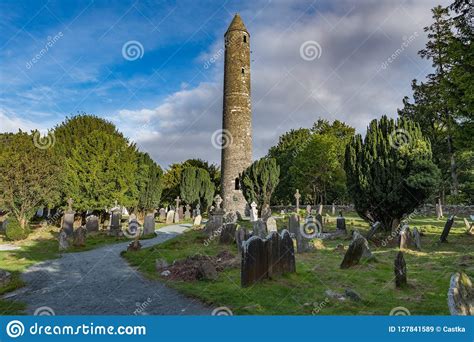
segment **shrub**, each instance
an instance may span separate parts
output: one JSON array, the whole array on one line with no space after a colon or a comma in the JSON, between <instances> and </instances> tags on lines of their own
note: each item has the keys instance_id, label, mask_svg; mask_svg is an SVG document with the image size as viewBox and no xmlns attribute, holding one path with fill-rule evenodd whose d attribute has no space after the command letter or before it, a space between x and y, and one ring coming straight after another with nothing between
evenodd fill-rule
<instances>
[{"instance_id":1,"label":"shrub","mask_svg":"<svg viewBox=\"0 0 474 342\"><path fill-rule=\"evenodd\" d=\"M20 223L16 220L13 219L8 221L6 229L5 234L8 240L17 241L22 240L27 238L30 232L28 225L24 228L21 227Z\"/></svg>"}]
</instances>

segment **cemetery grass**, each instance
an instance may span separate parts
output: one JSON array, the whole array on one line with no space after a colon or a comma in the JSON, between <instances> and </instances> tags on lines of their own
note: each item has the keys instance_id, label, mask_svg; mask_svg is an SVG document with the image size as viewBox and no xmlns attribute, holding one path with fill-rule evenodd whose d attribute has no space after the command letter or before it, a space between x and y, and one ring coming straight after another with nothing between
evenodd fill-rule
<instances>
[{"instance_id":1,"label":"cemetery grass","mask_svg":"<svg viewBox=\"0 0 474 342\"><path fill-rule=\"evenodd\" d=\"M375 260L362 263L347 270L341 270L339 266L345 254L334 249L339 244L344 244L346 251L350 240L344 238L329 241L314 240L316 248L313 252L305 254L296 254L296 263L297 273L285 275L275 280L268 280L244 289L240 287L240 268L235 268L220 272L217 281L197 281L189 282L168 280L158 274L155 268L155 259L165 258L169 263L197 253L213 256L224 250L237 254L235 246L219 245L216 238L207 247L204 243L207 238L201 231L191 230L162 244L133 253L125 253L124 257L134 266L151 278L159 280L189 296L197 298L211 306L228 306L234 314L245 315L387 315L396 307L405 307L414 315L449 315L447 304L447 291L452 273L463 269L470 277L474 277L474 236L465 234L465 229L461 219L457 219L448 238L449 243L441 244L437 242L446 221L430 217L417 217L410 222L411 227L417 226L423 233L421 251L405 250L408 276L408 287L401 289L394 289L394 259L399 250L394 239L389 240L386 247L371 245ZM362 300L358 302L348 299L341 301L328 297L325 292L329 290L343 294L346 289L352 289L360 295ZM346 220L349 229L358 229L363 233L368 232L368 225L356 215L347 215ZM278 220L278 226L281 230L286 224L286 220ZM336 224L329 222L327 230L334 230ZM242 221L240 225L250 225L248 221Z\"/></svg>"}]
</instances>

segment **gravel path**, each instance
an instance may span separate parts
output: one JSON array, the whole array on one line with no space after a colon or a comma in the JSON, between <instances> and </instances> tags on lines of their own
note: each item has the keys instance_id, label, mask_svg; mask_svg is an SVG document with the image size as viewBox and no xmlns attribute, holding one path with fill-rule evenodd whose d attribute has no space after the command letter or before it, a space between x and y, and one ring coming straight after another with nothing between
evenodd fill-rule
<instances>
[{"instance_id":1,"label":"gravel path","mask_svg":"<svg viewBox=\"0 0 474 342\"><path fill-rule=\"evenodd\" d=\"M52 309L56 315L184 315L188 314L199 315L210 315L212 309L193 299L187 297L159 282L146 279L132 267L120 256L120 252L126 250L128 242L105 246L89 251L74 253L64 253L61 258L39 263L27 269L22 276L26 286L3 297L27 302L27 314L33 314L35 310L43 306ZM165 241L181 233L189 227L185 225L173 225L158 230L158 236L152 239L140 241L144 247L148 247Z\"/></svg>"}]
</instances>

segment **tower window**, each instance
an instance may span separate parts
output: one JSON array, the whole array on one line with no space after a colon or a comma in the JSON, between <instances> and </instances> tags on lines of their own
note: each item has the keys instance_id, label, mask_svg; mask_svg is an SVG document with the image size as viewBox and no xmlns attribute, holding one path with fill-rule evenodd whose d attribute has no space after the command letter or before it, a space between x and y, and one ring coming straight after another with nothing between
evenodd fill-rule
<instances>
[{"instance_id":1,"label":"tower window","mask_svg":"<svg viewBox=\"0 0 474 342\"><path fill-rule=\"evenodd\" d=\"M240 190L240 187L239 178L236 178L235 181L235 190Z\"/></svg>"},{"instance_id":2,"label":"tower window","mask_svg":"<svg viewBox=\"0 0 474 342\"><path fill-rule=\"evenodd\" d=\"M244 68L242 68L241 71L242 74L244 74Z\"/></svg>"},{"instance_id":3,"label":"tower window","mask_svg":"<svg viewBox=\"0 0 474 342\"><path fill-rule=\"evenodd\" d=\"M246 43L247 42L247 38L245 34L243 37L243 42Z\"/></svg>"}]
</instances>

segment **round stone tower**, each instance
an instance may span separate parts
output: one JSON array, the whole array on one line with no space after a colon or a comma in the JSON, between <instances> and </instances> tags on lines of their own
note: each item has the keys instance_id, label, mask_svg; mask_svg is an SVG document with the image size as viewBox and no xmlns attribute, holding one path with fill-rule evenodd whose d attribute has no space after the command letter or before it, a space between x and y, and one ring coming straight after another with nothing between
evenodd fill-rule
<instances>
[{"instance_id":1,"label":"round stone tower","mask_svg":"<svg viewBox=\"0 0 474 342\"><path fill-rule=\"evenodd\" d=\"M252 163L252 126L250 72L250 36L240 16L236 14L225 34L224 88L223 101L223 131L221 165L221 183L223 206L224 210L239 212L244 215L246 204L239 182L239 174Z\"/></svg>"}]
</instances>

